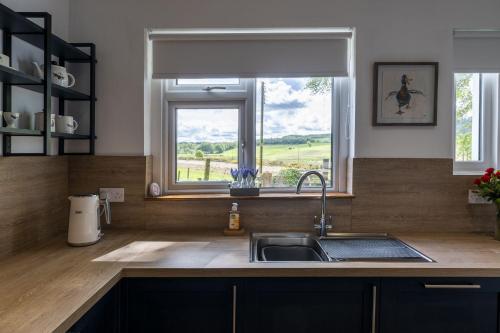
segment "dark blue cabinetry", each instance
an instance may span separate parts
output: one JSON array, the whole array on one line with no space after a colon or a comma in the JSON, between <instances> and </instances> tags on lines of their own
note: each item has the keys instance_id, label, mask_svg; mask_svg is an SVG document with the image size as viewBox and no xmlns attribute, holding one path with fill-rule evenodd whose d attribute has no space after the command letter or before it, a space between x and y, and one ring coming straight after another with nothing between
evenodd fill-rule
<instances>
[{"instance_id":1,"label":"dark blue cabinetry","mask_svg":"<svg viewBox=\"0 0 500 333\"><path fill-rule=\"evenodd\" d=\"M244 313L241 318L245 333L257 332L262 333L277 333L284 332L293 333L326 332L358 333L371 332L371 327L377 323L372 321L372 314L376 309L373 302L377 286L377 280L353 278L349 279L326 278L298 279L283 278L273 279L247 279L245 287L245 298L242 305Z\"/></svg>"},{"instance_id":2,"label":"dark blue cabinetry","mask_svg":"<svg viewBox=\"0 0 500 333\"><path fill-rule=\"evenodd\" d=\"M419 279L411 278L407 279L381 279L380 308L380 332L387 333L483 333L498 333L498 317L500 284L499 279L473 279L469 278L455 279L423 278Z\"/></svg>"},{"instance_id":3,"label":"dark blue cabinetry","mask_svg":"<svg viewBox=\"0 0 500 333\"><path fill-rule=\"evenodd\" d=\"M296 333L316 332L367 333L488 333L498 332L500 279L492 278L309 278L126 278L107 294L73 326L70 332L134 332L233 333L275 333L279 332Z\"/></svg>"}]
</instances>

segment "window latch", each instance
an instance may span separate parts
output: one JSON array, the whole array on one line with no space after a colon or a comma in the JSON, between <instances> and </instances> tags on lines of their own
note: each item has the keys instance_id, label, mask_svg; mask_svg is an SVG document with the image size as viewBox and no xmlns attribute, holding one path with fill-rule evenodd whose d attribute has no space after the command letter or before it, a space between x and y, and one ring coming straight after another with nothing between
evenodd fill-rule
<instances>
[{"instance_id":1,"label":"window latch","mask_svg":"<svg viewBox=\"0 0 500 333\"><path fill-rule=\"evenodd\" d=\"M209 92L213 90L224 90L227 88L223 86L208 86L202 89L203 90Z\"/></svg>"}]
</instances>

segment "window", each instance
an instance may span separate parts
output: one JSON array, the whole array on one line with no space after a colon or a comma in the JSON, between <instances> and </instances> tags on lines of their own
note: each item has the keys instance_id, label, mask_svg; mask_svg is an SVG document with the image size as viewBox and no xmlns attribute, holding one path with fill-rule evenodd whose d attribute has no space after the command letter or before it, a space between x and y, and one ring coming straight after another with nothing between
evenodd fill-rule
<instances>
[{"instance_id":1,"label":"window","mask_svg":"<svg viewBox=\"0 0 500 333\"><path fill-rule=\"evenodd\" d=\"M239 168L241 155L238 148L241 141L240 135L242 104L238 102L198 102L192 101L190 102L172 102L169 106L169 115L171 126L169 142L171 142L169 160L173 162L170 169L169 182L169 188L185 189L217 189L226 188L231 179L230 168Z\"/></svg>"},{"instance_id":2,"label":"window","mask_svg":"<svg viewBox=\"0 0 500 333\"><path fill-rule=\"evenodd\" d=\"M269 79L256 79L257 94L256 141L256 165L261 171L261 187L268 188L294 187L304 171L313 169L321 171L330 187L333 187L332 170L332 97L331 89L333 78L297 78ZM305 186L319 186L320 182L317 177L312 177Z\"/></svg>"},{"instance_id":3,"label":"window","mask_svg":"<svg viewBox=\"0 0 500 333\"><path fill-rule=\"evenodd\" d=\"M455 99L455 113L454 170L454 174L474 174L481 173L488 167L493 166L496 162L496 149L497 127L495 124L497 117L498 102L496 101L498 93L498 74L470 73L455 73L455 87L454 91Z\"/></svg>"},{"instance_id":4,"label":"window","mask_svg":"<svg viewBox=\"0 0 500 333\"><path fill-rule=\"evenodd\" d=\"M230 169L245 166L259 168L258 184L265 191L285 191L293 189L302 173L310 169L318 170L323 174L330 190L339 190L337 178L343 176L338 171L341 158L338 154L340 142L339 128L340 94L348 94L347 78L317 77L295 78L217 79L198 79L189 83L183 80L165 80L166 120L166 183L168 192L199 191L214 191L226 189L231 179ZM321 184L317 178L312 177L305 182L304 187L317 187ZM206 86L218 88L207 91Z\"/></svg>"}]
</instances>

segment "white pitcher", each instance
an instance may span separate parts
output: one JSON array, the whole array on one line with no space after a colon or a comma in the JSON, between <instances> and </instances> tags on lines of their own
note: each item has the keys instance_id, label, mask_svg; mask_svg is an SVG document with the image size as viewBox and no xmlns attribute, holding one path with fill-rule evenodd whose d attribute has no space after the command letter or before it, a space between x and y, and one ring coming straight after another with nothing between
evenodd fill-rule
<instances>
[{"instance_id":1,"label":"white pitcher","mask_svg":"<svg viewBox=\"0 0 500 333\"><path fill-rule=\"evenodd\" d=\"M72 74L68 73L65 67L57 65L54 61L51 65L52 73L52 82L61 86L65 87L70 88L74 86L76 82L75 78ZM40 79L44 79L44 65L40 65L36 62L32 62L35 67L36 73Z\"/></svg>"}]
</instances>

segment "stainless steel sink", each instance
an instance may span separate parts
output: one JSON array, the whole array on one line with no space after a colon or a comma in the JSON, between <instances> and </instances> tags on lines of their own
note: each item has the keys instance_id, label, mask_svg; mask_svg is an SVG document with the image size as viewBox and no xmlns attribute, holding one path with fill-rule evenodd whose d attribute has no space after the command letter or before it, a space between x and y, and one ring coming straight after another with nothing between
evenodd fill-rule
<instances>
[{"instance_id":1,"label":"stainless steel sink","mask_svg":"<svg viewBox=\"0 0 500 333\"><path fill-rule=\"evenodd\" d=\"M384 262L388 261L427 262L433 262L433 260L400 240L385 234L332 233L325 237L318 237L305 233L252 233L250 241L250 262L319 262L366 261L377 261Z\"/></svg>"},{"instance_id":2,"label":"stainless steel sink","mask_svg":"<svg viewBox=\"0 0 500 333\"><path fill-rule=\"evenodd\" d=\"M250 245L250 260L253 262L315 262L330 261L330 259L319 243L316 237L309 234L299 233L273 233L269 234L252 234Z\"/></svg>"}]
</instances>

